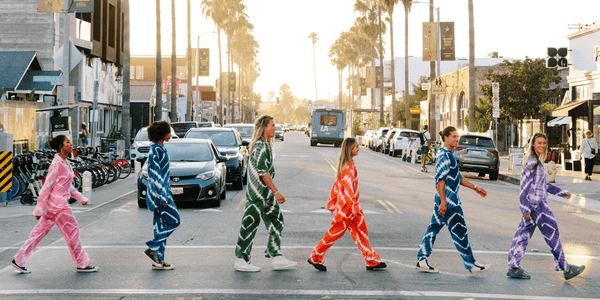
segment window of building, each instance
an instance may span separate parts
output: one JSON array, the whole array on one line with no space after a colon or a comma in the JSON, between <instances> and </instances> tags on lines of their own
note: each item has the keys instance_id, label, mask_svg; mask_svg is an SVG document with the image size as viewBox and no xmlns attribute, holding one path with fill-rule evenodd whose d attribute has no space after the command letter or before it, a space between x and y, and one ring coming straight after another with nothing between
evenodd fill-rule
<instances>
[{"instance_id":1,"label":"window of building","mask_svg":"<svg viewBox=\"0 0 600 300\"><path fill-rule=\"evenodd\" d=\"M142 66L136 66L136 77L134 77L138 80L143 80L144 78L144 67Z\"/></svg>"},{"instance_id":2,"label":"window of building","mask_svg":"<svg viewBox=\"0 0 600 300\"><path fill-rule=\"evenodd\" d=\"M136 67L134 66L130 66L130 79L135 79Z\"/></svg>"},{"instance_id":3,"label":"window of building","mask_svg":"<svg viewBox=\"0 0 600 300\"><path fill-rule=\"evenodd\" d=\"M182 79L187 78L187 67L185 66L177 66L177 75L180 80L184 80Z\"/></svg>"},{"instance_id":4,"label":"window of building","mask_svg":"<svg viewBox=\"0 0 600 300\"><path fill-rule=\"evenodd\" d=\"M108 33L108 43L109 47L114 48L116 47L116 40L115 36L116 30L116 10L114 5L109 5L109 19L108 24L109 22Z\"/></svg>"}]
</instances>

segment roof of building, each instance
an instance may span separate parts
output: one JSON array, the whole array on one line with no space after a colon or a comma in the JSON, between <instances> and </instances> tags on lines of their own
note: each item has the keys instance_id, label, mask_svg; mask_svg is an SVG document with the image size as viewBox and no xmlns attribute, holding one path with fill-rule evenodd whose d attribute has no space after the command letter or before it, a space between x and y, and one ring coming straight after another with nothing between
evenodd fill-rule
<instances>
[{"instance_id":1,"label":"roof of building","mask_svg":"<svg viewBox=\"0 0 600 300\"><path fill-rule=\"evenodd\" d=\"M153 82L138 82L130 81L130 101L151 101L155 93L155 88L156 84Z\"/></svg>"},{"instance_id":2,"label":"roof of building","mask_svg":"<svg viewBox=\"0 0 600 300\"><path fill-rule=\"evenodd\" d=\"M0 51L0 71L0 87L2 87L6 90L12 90L16 89L24 75L28 69L37 70L42 70L40 62L35 51Z\"/></svg>"}]
</instances>

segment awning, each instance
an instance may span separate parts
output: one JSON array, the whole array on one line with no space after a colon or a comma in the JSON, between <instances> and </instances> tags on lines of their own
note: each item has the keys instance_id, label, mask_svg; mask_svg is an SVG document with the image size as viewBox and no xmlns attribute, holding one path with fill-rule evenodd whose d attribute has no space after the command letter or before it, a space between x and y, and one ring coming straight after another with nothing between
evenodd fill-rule
<instances>
[{"instance_id":1,"label":"awning","mask_svg":"<svg viewBox=\"0 0 600 300\"><path fill-rule=\"evenodd\" d=\"M577 101L572 101L565 104L557 108L551 112L551 116L554 117L564 117L569 116L569 111L578 107L581 105L585 104L589 101L585 100L575 100Z\"/></svg>"},{"instance_id":2,"label":"awning","mask_svg":"<svg viewBox=\"0 0 600 300\"><path fill-rule=\"evenodd\" d=\"M549 127L553 127L561 125L569 125L571 122L571 117L559 117L547 122L547 126Z\"/></svg>"},{"instance_id":3,"label":"awning","mask_svg":"<svg viewBox=\"0 0 600 300\"><path fill-rule=\"evenodd\" d=\"M80 106L78 105L65 105L63 106L52 106L44 108L38 109L37 108L36 112L46 111L59 110L70 109Z\"/></svg>"}]
</instances>

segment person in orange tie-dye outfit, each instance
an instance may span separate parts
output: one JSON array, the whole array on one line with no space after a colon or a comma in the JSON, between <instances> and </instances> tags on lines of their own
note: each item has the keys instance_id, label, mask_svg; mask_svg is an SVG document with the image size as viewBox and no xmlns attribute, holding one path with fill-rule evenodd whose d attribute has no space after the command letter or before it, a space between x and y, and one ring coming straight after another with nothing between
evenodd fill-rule
<instances>
[{"instance_id":1,"label":"person in orange tie-dye outfit","mask_svg":"<svg viewBox=\"0 0 600 300\"><path fill-rule=\"evenodd\" d=\"M320 271L326 271L327 269L323 264L324 256L327 250L348 230L361 252L367 264L367 270L375 270L385 268L386 264L381 261L381 257L373 250L369 243L367 227L364 219L364 215L358 201L359 199L357 172L353 158L358 155L360 148L355 138L346 138L343 142L336 173L336 181L333 185L327 204L327 209L332 212L334 216L331 229L327 232L312 252L307 262Z\"/></svg>"}]
</instances>

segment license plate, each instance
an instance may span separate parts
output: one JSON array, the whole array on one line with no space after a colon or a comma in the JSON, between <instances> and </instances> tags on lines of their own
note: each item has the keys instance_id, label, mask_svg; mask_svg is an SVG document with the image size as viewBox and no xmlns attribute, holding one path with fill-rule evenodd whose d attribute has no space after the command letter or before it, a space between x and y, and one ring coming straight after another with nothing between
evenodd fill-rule
<instances>
[{"instance_id":1,"label":"license plate","mask_svg":"<svg viewBox=\"0 0 600 300\"><path fill-rule=\"evenodd\" d=\"M478 156L484 156L484 152L482 151L472 151L472 154Z\"/></svg>"},{"instance_id":2,"label":"license plate","mask_svg":"<svg viewBox=\"0 0 600 300\"><path fill-rule=\"evenodd\" d=\"M183 187L171 187L172 191L173 194L176 195L183 194Z\"/></svg>"}]
</instances>

